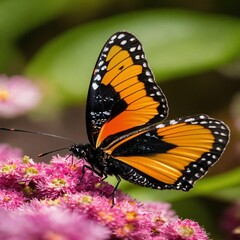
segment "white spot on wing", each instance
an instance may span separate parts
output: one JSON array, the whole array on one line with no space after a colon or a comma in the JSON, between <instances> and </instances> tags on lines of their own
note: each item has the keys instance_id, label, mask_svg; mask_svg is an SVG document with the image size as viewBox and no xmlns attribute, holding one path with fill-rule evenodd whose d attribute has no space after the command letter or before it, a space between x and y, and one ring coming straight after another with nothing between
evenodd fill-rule
<instances>
[{"instance_id":1,"label":"white spot on wing","mask_svg":"<svg viewBox=\"0 0 240 240\"><path fill-rule=\"evenodd\" d=\"M100 61L98 65L100 67L103 65L104 61Z\"/></svg>"},{"instance_id":2,"label":"white spot on wing","mask_svg":"<svg viewBox=\"0 0 240 240\"><path fill-rule=\"evenodd\" d=\"M124 40L119 44L124 45L127 43L127 40Z\"/></svg>"},{"instance_id":3,"label":"white spot on wing","mask_svg":"<svg viewBox=\"0 0 240 240\"><path fill-rule=\"evenodd\" d=\"M191 122L195 120L195 118L189 118L184 121L186 122Z\"/></svg>"},{"instance_id":4,"label":"white spot on wing","mask_svg":"<svg viewBox=\"0 0 240 240\"><path fill-rule=\"evenodd\" d=\"M130 52L134 52L136 49L136 47L132 47L131 49L130 47Z\"/></svg>"},{"instance_id":5,"label":"white spot on wing","mask_svg":"<svg viewBox=\"0 0 240 240\"><path fill-rule=\"evenodd\" d=\"M106 46L103 51L106 52L109 50L108 46L107 48ZM114 42L112 41L108 43L110 43L110 44Z\"/></svg>"},{"instance_id":6,"label":"white spot on wing","mask_svg":"<svg viewBox=\"0 0 240 240\"><path fill-rule=\"evenodd\" d=\"M121 38L125 37L125 34L120 34L118 37L118 39L123 39Z\"/></svg>"},{"instance_id":7,"label":"white spot on wing","mask_svg":"<svg viewBox=\"0 0 240 240\"><path fill-rule=\"evenodd\" d=\"M117 36L115 35L114 34L111 38L111 40L115 40Z\"/></svg>"},{"instance_id":8,"label":"white spot on wing","mask_svg":"<svg viewBox=\"0 0 240 240\"><path fill-rule=\"evenodd\" d=\"M173 125L179 123L175 120L170 120L170 125Z\"/></svg>"},{"instance_id":9,"label":"white spot on wing","mask_svg":"<svg viewBox=\"0 0 240 240\"><path fill-rule=\"evenodd\" d=\"M165 124L161 124L163 123L160 124L155 127L157 128L161 128L165 127Z\"/></svg>"},{"instance_id":10,"label":"white spot on wing","mask_svg":"<svg viewBox=\"0 0 240 240\"><path fill-rule=\"evenodd\" d=\"M92 85L93 90L95 90L99 87L97 83L94 82Z\"/></svg>"},{"instance_id":11,"label":"white spot on wing","mask_svg":"<svg viewBox=\"0 0 240 240\"><path fill-rule=\"evenodd\" d=\"M146 71L145 75L146 73L146 76L151 76L151 75L150 71Z\"/></svg>"},{"instance_id":12,"label":"white spot on wing","mask_svg":"<svg viewBox=\"0 0 240 240\"><path fill-rule=\"evenodd\" d=\"M101 78L100 74L97 74L94 79L96 81L100 81L101 79Z\"/></svg>"}]
</instances>

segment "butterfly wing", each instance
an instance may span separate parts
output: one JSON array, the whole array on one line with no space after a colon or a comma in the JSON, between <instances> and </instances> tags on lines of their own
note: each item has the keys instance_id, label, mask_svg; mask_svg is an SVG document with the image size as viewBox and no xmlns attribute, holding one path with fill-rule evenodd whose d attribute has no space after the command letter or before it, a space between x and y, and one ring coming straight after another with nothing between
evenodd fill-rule
<instances>
[{"instance_id":1,"label":"butterfly wing","mask_svg":"<svg viewBox=\"0 0 240 240\"><path fill-rule=\"evenodd\" d=\"M137 184L153 188L162 189L179 189L187 191L192 187L195 181L205 175L208 170L219 158L224 150L229 139L229 129L223 122L210 118L205 115L197 115L197 116L181 118L165 122L151 127L147 130L132 135L106 150L113 158L115 168L113 172L119 175L127 180Z\"/></svg>"},{"instance_id":2,"label":"butterfly wing","mask_svg":"<svg viewBox=\"0 0 240 240\"><path fill-rule=\"evenodd\" d=\"M123 136L138 129L160 121L166 118L168 111L167 101L161 90L156 83L152 72L149 67L141 44L137 38L128 32L116 32L107 42L103 48L97 61L90 84L88 95L86 117L88 138L92 146L104 148L110 143L117 141Z\"/></svg>"}]
</instances>

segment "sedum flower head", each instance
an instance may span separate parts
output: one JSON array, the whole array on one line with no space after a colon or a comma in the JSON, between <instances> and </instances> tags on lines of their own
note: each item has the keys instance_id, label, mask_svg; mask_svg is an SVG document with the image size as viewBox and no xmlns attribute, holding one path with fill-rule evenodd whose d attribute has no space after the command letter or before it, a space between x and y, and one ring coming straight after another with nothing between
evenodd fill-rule
<instances>
[{"instance_id":1,"label":"sedum flower head","mask_svg":"<svg viewBox=\"0 0 240 240\"><path fill-rule=\"evenodd\" d=\"M87 240L101 240L108 239L110 232L107 228L98 223L88 219L82 214L78 214L70 211L66 209L62 209L56 206L40 206L27 205L23 208L20 208L13 212L0 211L1 226L0 224L0 239L24 239L28 240L35 239L43 239L50 240L54 239L59 240L80 240L78 239Z\"/></svg>"},{"instance_id":2,"label":"sedum flower head","mask_svg":"<svg viewBox=\"0 0 240 240\"><path fill-rule=\"evenodd\" d=\"M36 106L40 101L41 97L40 93L36 86L30 81L21 76L18 76L8 77L4 75L0 75L0 117L9 118L10 118L23 114L29 110L30 110Z\"/></svg>"},{"instance_id":3,"label":"sedum flower head","mask_svg":"<svg viewBox=\"0 0 240 240\"><path fill-rule=\"evenodd\" d=\"M163 228L162 235L163 237L164 235L165 239L179 239L198 240L207 240L208 238L205 231L195 222L191 220L187 219L182 220L180 219L175 219L175 221L170 221L169 223L165 224Z\"/></svg>"},{"instance_id":4,"label":"sedum flower head","mask_svg":"<svg viewBox=\"0 0 240 240\"><path fill-rule=\"evenodd\" d=\"M63 240L67 239L84 239L155 239L159 240L164 239L176 239L201 240L208 239L204 230L195 222L189 219L181 220L171 208L170 204L164 203L141 203L127 195L117 191L114 208L112 205L112 196L113 186L103 181L90 170L87 170L82 178L82 168L85 164L83 160L76 159L68 156L62 157L57 155L53 157L49 164L43 163L36 163L31 159L25 156L21 160L15 161L8 157L0 163L0 217L2 220L0 226L0 239L59 239Z\"/></svg>"}]
</instances>

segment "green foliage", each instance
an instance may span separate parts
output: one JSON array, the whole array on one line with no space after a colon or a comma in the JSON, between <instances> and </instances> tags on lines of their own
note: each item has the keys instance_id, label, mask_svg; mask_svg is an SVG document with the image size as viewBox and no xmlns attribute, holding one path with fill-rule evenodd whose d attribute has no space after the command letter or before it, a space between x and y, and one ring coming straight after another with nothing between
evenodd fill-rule
<instances>
[{"instance_id":1,"label":"green foliage","mask_svg":"<svg viewBox=\"0 0 240 240\"><path fill-rule=\"evenodd\" d=\"M184 192L175 190L171 190L159 191L151 189L136 186L125 181L121 182L121 187L125 192L129 193L134 197L141 200L150 200L155 201L159 200L168 202L172 202L186 201L186 199L198 197L203 196L208 196L214 198L216 197L224 201L235 200L239 199L240 173L240 168L211 177L206 177L202 179L197 182L195 187L188 192ZM115 184L115 179L114 178L110 179L111 184Z\"/></svg>"},{"instance_id":2,"label":"green foliage","mask_svg":"<svg viewBox=\"0 0 240 240\"><path fill-rule=\"evenodd\" d=\"M59 105L76 102L80 100L85 102L90 79L94 65L102 47L108 38L115 32L123 29L136 34L142 42L149 62L156 76L159 81L176 78L180 76L185 76L216 68L237 58L240 54L240 21L236 19L222 16L201 14L186 11L172 10L149 10L140 12L126 14L113 17L81 26L67 32L46 45L35 57L27 67L26 71L27 75L44 81L53 86L48 88L55 89L56 93L55 103ZM49 104L51 99L47 98Z\"/></svg>"},{"instance_id":3,"label":"green foliage","mask_svg":"<svg viewBox=\"0 0 240 240\"><path fill-rule=\"evenodd\" d=\"M73 0L57 0L59 1L51 0L36 1L28 0L4 0L0 2L0 42L1 46L0 69L1 72L9 69L9 65L12 65L12 61L19 61L20 59L19 53L14 45L15 41L31 30L50 20L55 18L67 9L73 2Z\"/></svg>"}]
</instances>

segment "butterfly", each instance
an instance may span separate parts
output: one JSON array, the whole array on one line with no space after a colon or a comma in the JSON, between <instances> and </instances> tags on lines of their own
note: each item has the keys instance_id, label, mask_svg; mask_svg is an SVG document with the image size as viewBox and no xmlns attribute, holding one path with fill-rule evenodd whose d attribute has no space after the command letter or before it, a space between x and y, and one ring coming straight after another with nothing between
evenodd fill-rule
<instances>
[{"instance_id":1,"label":"butterfly","mask_svg":"<svg viewBox=\"0 0 240 240\"><path fill-rule=\"evenodd\" d=\"M118 181L113 192L113 205L114 203L114 194L122 178L134 184L156 189L174 189L187 191L193 187L194 182L206 174L208 170L221 156L229 140L229 129L223 122L202 114L165 121L168 114L168 106L166 97L156 82L147 61L140 41L133 34L126 32L117 32L107 41L101 52L94 69L88 92L86 111L86 121L89 143L72 145L69 149L76 157L85 159L90 164L85 166L104 179L109 175L114 175Z\"/></svg>"},{"instance_id":2,"label":"butterfly","mask_svg":"<svg viewBox=\"0 0 240 240\"><path fill-rule=\"evenodd\" d=\"M187 191L192 188L196 180L205 175L210 167L217 162L225 149L229 139L230 132L227 126L223 122L202 114L165 121L168 114L168 106L166 97L156 82L147 61L140 41L133 34L126 32L117 32L107 41L101 52L94 69L88 92L86 111L86 124L89 143L85 144L73 144L68 148L72 155L89 163L83 166L81 180L87 167L103 179L110 175L115 175L117 182L112 194L112 204L114 205L115 193L122 178L132 183L155 189L173 189ZM63 137L45 133L14 129L0 128L0 130L6 130L40 134L70 140ZM42 156L56 151L56 150L38 155Z\"/></svg>"}]
</instances>

